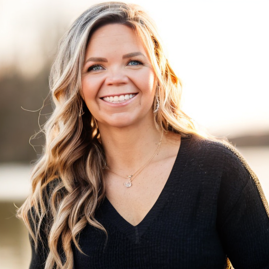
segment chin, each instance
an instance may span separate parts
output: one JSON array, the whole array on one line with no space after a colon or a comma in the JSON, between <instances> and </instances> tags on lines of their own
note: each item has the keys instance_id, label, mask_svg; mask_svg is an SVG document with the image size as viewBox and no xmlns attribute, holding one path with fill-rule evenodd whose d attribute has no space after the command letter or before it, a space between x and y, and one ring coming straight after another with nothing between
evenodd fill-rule
<instances>
[{"instance_id":1,"label":"chin","mask_svg":"<svg viewBox=\"0 0 269 269\"><path fill-rule=\"evenodd\" d=\"M135 117L134 116L134 115L119 115L115 117L112 117L108 120L104 121L103 124L109 127L121 128L125 128L133 126L136 126L143 122L143 119Z\"/></svg>"},{"instance_id":2,"label":"chin","mask_svg":"<svg viewBox=\"0 0 269 269\"><path fill-rule=\"evenodd\" d=\"M98 122L108 128L113 127L118 128L137 127L142 125L146 126L150 126L148 125L153 122L153 114L151 111L151 107L147 110L143 111L139 111L139 113L135 113L135 111L130 112L126 113L127 112L121 113L116 113L108 115L103 115L105 116L101 119L99 118Z\"/></svg>"},{"instance_id":3,"label":"chin","mask_svg":"<svg viewBox=\"0 0 269 269\"><path fill-rule=\"evenodd\" d=\"M119 128L123 128L130 127L137 124L137 121L128 120L124 119L126 120L119 120L111 121L108 123L106 123L107 126L112 127Z\"/></svg>"}]
</instances>

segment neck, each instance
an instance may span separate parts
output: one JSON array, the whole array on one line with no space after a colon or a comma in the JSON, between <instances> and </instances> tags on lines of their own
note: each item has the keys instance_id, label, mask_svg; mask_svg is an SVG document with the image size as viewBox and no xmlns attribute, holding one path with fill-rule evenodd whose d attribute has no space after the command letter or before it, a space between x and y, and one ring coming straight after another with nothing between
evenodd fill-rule
<instances>
[{"instance_id":1,"label":"neck","mask_svg":"<svg viewBox=\"0 0 269 269\"><path fill-rule=\"evenodd\" d=\"M124 175L131 174L142 166L152 155L155 151L161 138L161 134L156 128L153 121L147 126L141 124L140 126L119 128L103 126L99 125L100 132L103 146L105 151L107 163L111 170L119 173Z\"/></svg>"}]
</instances>

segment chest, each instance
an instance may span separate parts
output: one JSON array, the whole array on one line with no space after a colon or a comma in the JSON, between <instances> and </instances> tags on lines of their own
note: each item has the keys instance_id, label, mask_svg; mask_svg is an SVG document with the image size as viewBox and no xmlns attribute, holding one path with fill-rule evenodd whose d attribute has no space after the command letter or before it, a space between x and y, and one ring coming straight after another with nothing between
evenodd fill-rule
<instances>
[{"instance_id":1,"label":"chest","mask_svg":"<svg viewBox=\"0 0 269 269\"><path fill-rule=\"evenodd\" d=\"M151 164L132 180L132 187L127 188L124 183L128 182L128 178L120 178L110 173L106 179L108 183L106 186L106 196L110 203L119 214L123 218L132 225L135 226L139 224L151 210L163 191L173 167L176 156L172 156L164 161Z\"/></svg>"}]
</instances>

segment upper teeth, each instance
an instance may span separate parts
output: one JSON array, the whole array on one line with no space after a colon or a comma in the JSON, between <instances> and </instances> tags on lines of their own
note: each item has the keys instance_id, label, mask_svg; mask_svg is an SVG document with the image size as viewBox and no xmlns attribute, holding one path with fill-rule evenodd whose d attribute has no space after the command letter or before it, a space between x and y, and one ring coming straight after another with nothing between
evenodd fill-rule
<instances>
[{"instance_id":1,"label":"upper teeth","mask_svg":"<svg viewBox=\"0 0 269 269\"><path fill-rule=\"evenodd\" d=\"M123 101L128 100L134 97L136 95L134 94L125 94L127 95L113 96L108 96L103 98L103 100L108 101L106 102L119 103Z\"/></svg>"}]
</instances>

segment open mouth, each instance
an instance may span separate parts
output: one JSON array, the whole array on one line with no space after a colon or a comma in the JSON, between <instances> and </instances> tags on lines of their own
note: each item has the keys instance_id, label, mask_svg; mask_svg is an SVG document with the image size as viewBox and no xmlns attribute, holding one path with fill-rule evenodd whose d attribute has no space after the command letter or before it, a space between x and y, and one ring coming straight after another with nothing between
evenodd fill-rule
<instances>
[{"instance_id":1,"label":"open mouth","mask_svg":"<svg viewBox=\"0 0 269 269\"><path fill-rule=\"evenodd\" d=\"M115 96L108 96L101 98L103 100L110 103L122 103L133 98L138 94L136 93L134 93L132 94L119 95Z\"/></svg>"}]
</instances>

